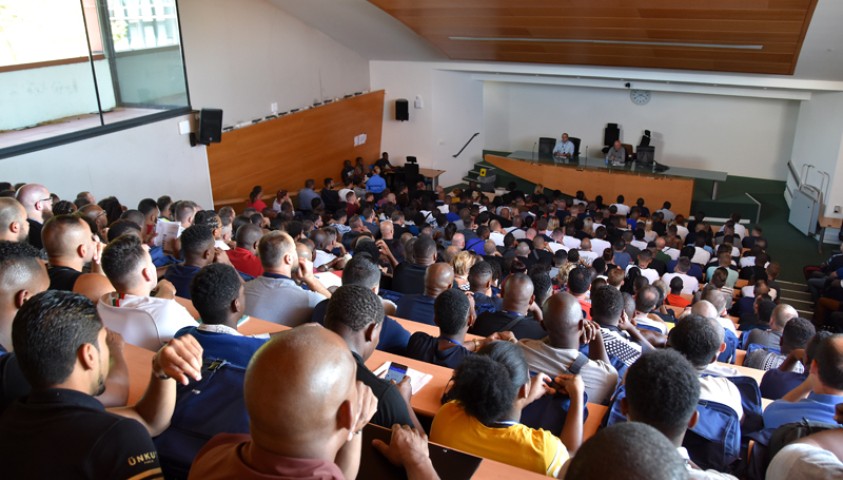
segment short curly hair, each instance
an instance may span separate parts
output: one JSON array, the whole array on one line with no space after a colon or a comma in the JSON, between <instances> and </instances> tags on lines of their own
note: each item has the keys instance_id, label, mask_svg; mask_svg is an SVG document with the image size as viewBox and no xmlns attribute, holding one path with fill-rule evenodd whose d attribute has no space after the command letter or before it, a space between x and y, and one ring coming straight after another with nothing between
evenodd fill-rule
<instances>
[{"instance_id":1,"label":"short curly hair","mask_svg":"<svg viewBox=\"0 0 843 480\"><path fill-rule=\"evenodd\" d=\"M478 355L468 356L454 372L454 385L449 395L460 403L467 413L487 425L500 420L510 411L520 389L529 379L527 372L527 365L522 349L516 345L508 342L495 341L483 348Z\"/></svg>"},{"instance_id":2,"label":"short curly hair","mask_svg":"<svg viewBox=\"0 0 843 480\"><path fill-rule=\"evenodd\" d=\"M132 234L124 234L111 241L102 252L101 262L103 271L111 283L118 289L125 289L137 283L140 278L138 272L149 255L144 249L140 237Z\"/></svg>"},{"instance_id":3,"label":"short curly hair","mask_svg":"<svg viewBox=\"0 0 843 480\"><path fill-rule=\"evenodd\" d=\"M668 350L654 350L646 353L630 366L625 377L626 399L632 419L651 425L670 438L682 437L692 416L700 397L700 385L698 375L689 361L676 351Z\"/></svg>"},{"instance_id":4,"label":"short curly hair","mask_svg":"<svg viewBox=\"0 0 843 480\"><path fill-rule=\"evenodd\" d=\"M354 332L359 332L372 323L380 324L384 317L384 309L381 300L368 288L358 285L343 285L332 294L327 309L325 319L325 326L336 332L339 326L343 325Z\"/></svg>"},{"instance_id":5,"label":"short curly hair","mask_svg":"<svg viewBox=\"0 0 843 480\"><path fill-rule=\"evenodd\" d=\"M677 321L669 335L668 342L669 346L683 355L697 368L702 368L708 365L718 353L721 343L722 333L718 332L714 324L706 318L696 314L691 314Z\"/></svg>"},{"instance_id":6,"label":"short curly hair","mask_svg":"<svg viewBox=\"0 0 843 480\"><path fill-rule=\"evenodd\" d=\"M186 253L197 255L214 245L214 238L212 229L205 225L192 225L183 231L180 237L182 251Z\"/></svg>"},{"instance_id":7,"label":"short curly hair","mask_svg":"<svg viewBox=\"0 0 843 480\"><path fill-rule=\"evenodd\" d=\"M221 324L226 321L231 303L239 297L242 284L240 276L234 268L229 265L213 263L202 268L193 278L190 285L190 290L192 302L200 316L203 324Z\"/></svg>"}]
</instances>

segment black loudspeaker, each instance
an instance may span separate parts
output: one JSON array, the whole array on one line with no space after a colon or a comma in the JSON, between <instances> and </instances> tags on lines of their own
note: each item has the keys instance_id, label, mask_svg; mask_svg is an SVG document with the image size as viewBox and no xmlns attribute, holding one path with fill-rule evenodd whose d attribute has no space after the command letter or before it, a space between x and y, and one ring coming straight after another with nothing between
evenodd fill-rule
<instances>
[{"instance_id":1,"label":"black loudspeaker","mask_svg":"<svg viewBox=\"0 0 843 480\"><path fill-rule=\"evenodd\" d=\"M620 132L617 124L613 123L609 123L605 129L604 134L604 145L608 146L612 146L615 141L619 139L619 134Z\"/></svg>"},{"instance_id":2,"label":"black loudspeaker","mask_svg":"<svg viewBox=\"0 0 843 480\"><path fill-rule=\"evenodd\" d=\"M417 157L415 156L407 156L406 159L406 163L411 164L416 164L417 162Z\"/></svg>"},{"instance_id":3,"label":"black loudspeaker","mask_svg":"<svg viewBox=\"0 0 843 480\"><path fill-rule=\"evenodd\" d=\"M397 99L395 102L395 119L399 121L409 121L409 103L407 99Z\"/></svg>"},{"instance_id":4,"label":"black loudspeaker","mask_svg":"<svg viewBox=\"0 0 843 480\"><path fill-rule=\"evenodd\" d=\"M221 140L223 111L220 109L202 109L200 112L200 123L198 137L198 143L208 145L211 143L219 143Z\"/></svg>"}]
</instances>

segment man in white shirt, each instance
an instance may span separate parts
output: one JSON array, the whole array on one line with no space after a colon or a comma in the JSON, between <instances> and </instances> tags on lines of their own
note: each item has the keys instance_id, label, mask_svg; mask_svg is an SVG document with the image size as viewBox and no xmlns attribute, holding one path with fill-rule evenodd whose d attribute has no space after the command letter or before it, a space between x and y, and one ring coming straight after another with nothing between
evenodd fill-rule
<instances>
[{"instance_id":1,"label":"man in white shirt","mask_svg":"<svg viewBox=\"0 0 843 480\"><path fill-rule=\"evenodd\" d=\"M600 226L595 229L595 237L590 240L591 246L591 250L597 254L598 256L602 256L603 252L607 249L611 249L612 247L611 243L606 240L606 231L605 227Z\"/></svg>"},{"instance_id":2,"label":"man in white shirt","mask_svg":"<svg viewBox=\"0 0 843 480\"><path fill-rule=\"evenodd\" d=\"M734 231L735 235L736 235L742 239L746 236L747 230L745 226L740 223L741 219L741 215L736 212L729 217L734 223Z\"/></svg>"},{"instance_id":3,"label":"man in white shirt","mask_svg":"<svg viewBox=\"0 0 843 480\"><path fill-rule=\"evenodd\" d=\"M615 204L611 205L617 208L617 214L619 215L628 216L630 211L630 207L624 204L625 199L623 195L617 195L617 199Z\"/></svg>"},{"instance_id":4,"label":"man in white shirt","mask_svg":"<svg viewBox=\"0 0 843 480\"><path fill-rule=\"evenodd\" d=\"M106 275L116 290L101 297L97 305L97 309L106 327L115 329L124 336L124 340L128 343L156 351L167 342L172 339L177 331L184 327L197 326L196 322L187 309L175 300L175 287L167 280L158 281L156 269L146 247L142 242L138 234L124 234L111 242L102 253L102 267ZM156 337L140 334L136 338L127 332L121 332L117 326L125 323L119 322L122 310L141 310L150 315L158 332ZM154 290L156 296L150 296Z\"/></svg>"},{"instance_id":5,"label":"man in white shirt","mask_svg":"<svg viewBox=\"0 0 843 480\"><path fill-rule=\"evenodd\" d=\"M591 265L594 260L600 256L602 256L592 250L592 243L591 239L586 238L582 239L578 250L581 260L587 265Z\"/></svg>"},{"instance_id":6,"label":"man in white shirt","mask_svg":"<svg viewBox=\"0 0 843 480\"><path fill-rule=\"evenodd\" d=\"M659 279L659 275L657 271L650 267L653 257L652 252L646 248L637 254L637 262L635 265L631 264L626 268L626 274L634 266L638 267L642 276L648 279L651 285Z\"/></svg>"},{"instance_id":7,"label":"man in white shirt","mask_svg":"<svg viewBox=\"0 0 843 480\"><path fill-rule=\"evenodd\" d=\"M691 294L695 293L699 288L699 281L694 277L687 274L690 268L691 263L689 257L679 257L673 273L666 273L662 276L662 280L669 286L671 279L678 276L678 277L682 278L684 286L682 293Z\"/></svg>"},{"instance_id":8,"label":"man in white shirt","mask_svg":"<svg viewBox=\"0 0 843 480\"><path fill-rule=\"evenodd\" d=\"M574 156L575 147L573 143L569 139L568 133L563 133L561 137L561 141L557 142L553 150L553 155L554 157L570 159Z\"/></svg>"}]
</instances>

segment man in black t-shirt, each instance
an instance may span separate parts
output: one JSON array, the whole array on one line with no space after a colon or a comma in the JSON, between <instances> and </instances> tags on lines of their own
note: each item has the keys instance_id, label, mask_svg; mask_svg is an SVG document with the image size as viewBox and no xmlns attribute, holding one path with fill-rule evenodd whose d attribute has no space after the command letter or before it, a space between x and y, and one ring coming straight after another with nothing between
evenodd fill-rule
<instances>
[{"instance_id":1,"label":"man in black t-shirt","mask_svg":"<svg viewBox=\"0 0 843 480\"><path fill-rule=\"evenodd\" d=\"M519 273L512 273L506 280L502 290L503 301L501 310L496 312L486 312L479 315L476 322L468 332L477 335L488 336L500 331L511 331L517 339L527 338L534 339L544 338L547 334L539 321L528 314L531 306L535 300L533 283L529 276Z\"/></svg>"},{"instance_id":2,"label":"man in black t-shirt","mask_svg":"<svg viewBox=\"0 0 843 480\"><path fill-rule=\"evenodd\" d=\"M410 405L411 387L408 376L396 386L379 378L365 366L365 362L373 353L378 343L384 316L382 301L369 289L359 285L343 285L334 292L328 305L325 320L325 327L341 336L348 345L357 363L357 380L370 387L378 402L377 412L371 420L374 424L389 428L394 424L407 425L418 429L422 429Z\"/></svg>"},{"instance_id":3,"label":"man in black t-shirt","mask_svg":"<svg viewBox=\"0 0 843 480\"><path fill-rule=\"evenodd\" d=\"M125 407L108 412L93 396L103 393L109 368L109 344L119 347L120 343L106 338L108 334L97 314L95 305L83 296L63 291L48 291L36 295L25 303L16 315L12 335L15 354L21 370L32 388L32 392L9 407L0 418L0 470L6 478L162 478L156 451L149 435L158 435L169 424L175 401L175 378L186 384L189 377L200 378L201 347L189 336L172 341L153 357L151 384L142 400L135 407Z\"/></svg>"}]
</instances>

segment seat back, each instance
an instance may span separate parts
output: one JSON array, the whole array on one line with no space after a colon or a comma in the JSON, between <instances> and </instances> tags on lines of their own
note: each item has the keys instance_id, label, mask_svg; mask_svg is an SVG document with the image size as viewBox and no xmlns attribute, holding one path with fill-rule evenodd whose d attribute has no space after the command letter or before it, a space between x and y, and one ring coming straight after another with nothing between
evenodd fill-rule
<instances>
[{"instance_id":1,"label":"seat back","mask_svg":"<svg viewBox=\"0 0 843 480\"><path fill-rule=\"evenodd\" d=\"M580 155L580 151L581 139L576 137L570 137L569 135L569 139L574 145L574 155L575 157Z\"/></svg>"},{"instance_id":2,"label":"seat back","mask_svg":"<svg viewBox=\"0 0 843 480\"><path fill-rule=\"evenodd\" d=\"M97 305L97 309L105 327L121 334L125 342L145 349L155 351L159 350L164 343L161 338L156 323L149 313L138 308L113 306L101 300Z\"/></svg>"},{"instance_id":3,"label":"seat back","mask_svg":"<svg viewBox=\"0 0 843 480\"><path fill-rule=\"evenodd\" d=\"M556 144L556 139L548 137L540 137L539 139L538 152L539 157L551 157Z\"/></svg>"}]
</instances>

